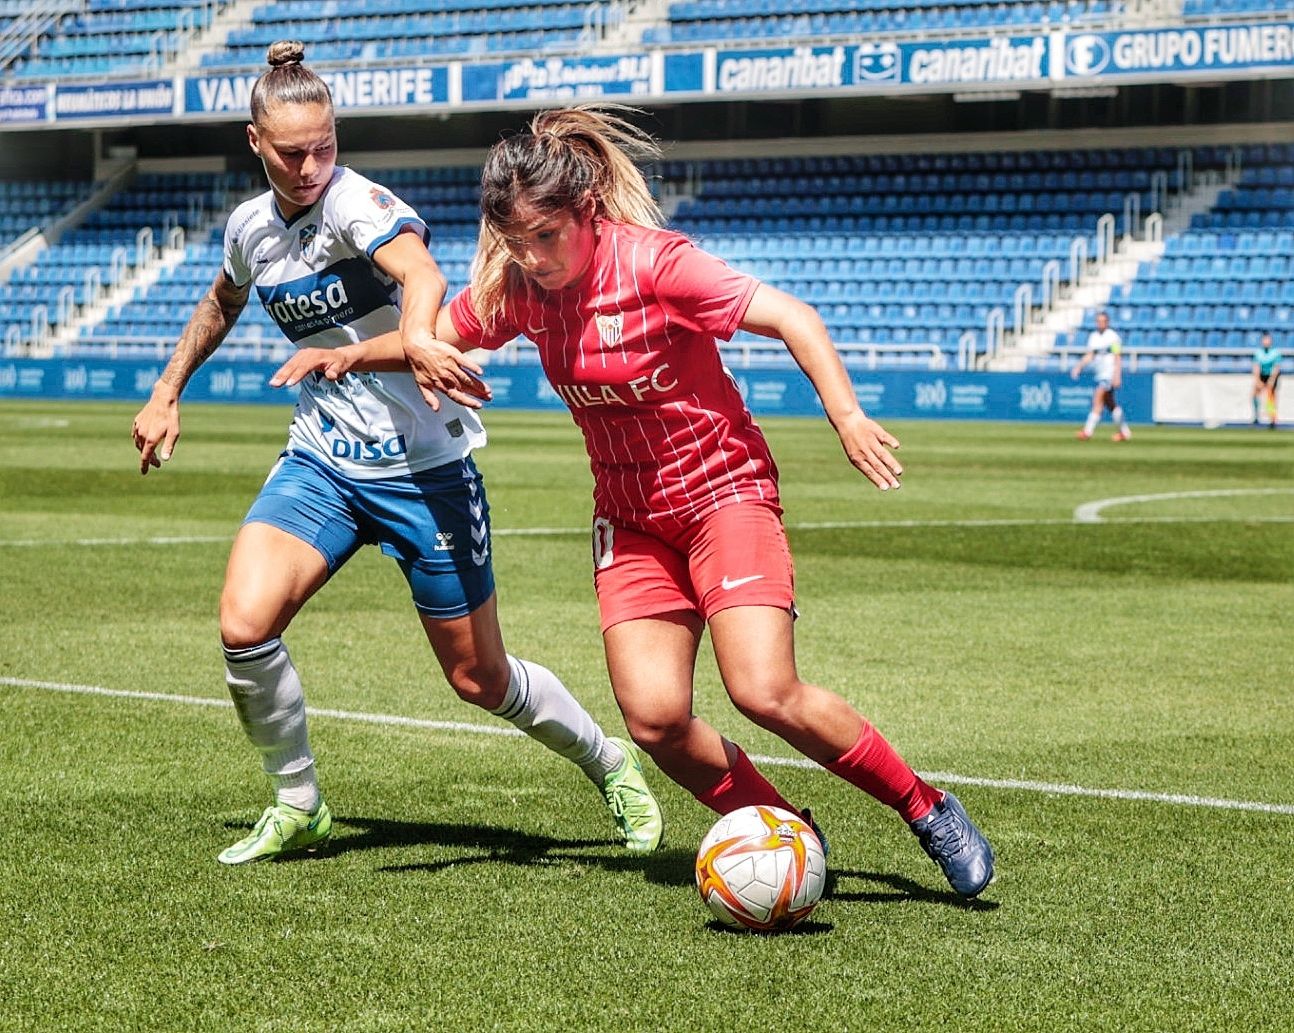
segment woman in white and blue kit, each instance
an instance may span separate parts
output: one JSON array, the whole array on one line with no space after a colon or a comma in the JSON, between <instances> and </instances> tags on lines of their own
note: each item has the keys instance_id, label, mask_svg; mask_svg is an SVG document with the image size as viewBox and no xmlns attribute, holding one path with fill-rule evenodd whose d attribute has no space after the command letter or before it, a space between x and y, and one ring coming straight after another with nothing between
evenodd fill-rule
<instances>
[{"instance_id":1,"label":"woman in white and blue kit","mask_svg":"<svg viewBox=\"0 0 1294 1033\"><path fill-rule=\"evenodd\" d=\"M234 540L220 603L220 627L229 689L244 732L258 750L275 795L251 834L218 855L225 864L241 864L317 847L331 835L332 817L319 791L299 676L280 637L298 611L361 545L375 544L400 564L428 639L448 680L461 698L502 717L575 764L600 788L628 849L648 852L660 844L663 821L630 742L607 736L550 670L506 653L497 615L486 494L470 453L487 439L476 410L490 396L473 361L435 339L432 329L447 285L428 249L429 229L415 211L383 187L336 163L336 129L331 97L325 82L302 64L303 45L284 41L268 48L269 70L258 78L251 95L250 149L262 160L271 189L235 209L226 226L224 266L194 312L132 430L143 474L170 459L180 434L179 397L192 374L219 346L254 293L297 348L327 350L335 359L326 370L303 377L287 444ZM399 328L407 359L435 389L421 390L410 371L357 363L348 345Z\"/></svg>"}]
</instances>

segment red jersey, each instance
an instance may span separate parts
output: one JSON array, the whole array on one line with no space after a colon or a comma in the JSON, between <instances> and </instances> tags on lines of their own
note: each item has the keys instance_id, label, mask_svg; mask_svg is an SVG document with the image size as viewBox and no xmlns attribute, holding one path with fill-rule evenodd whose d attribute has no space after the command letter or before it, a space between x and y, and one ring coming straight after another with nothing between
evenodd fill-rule
<instances>
[{"instance_id":1,"label":"red jersey","mask_svg":"<svg viewBox=\"0 0 1294 1033\"><path fill-rule=\"evenodd\" d=\"M553 292L534 286L505 300L502 320L487 334L473 310L470 288L454 298L449 313L463 341L491 350L522 334L536 343L547 380L566 403L584 436L594 476L595 513L621 525L648 530L687 526L698 516L737 502L761 502L779 512L775 465L766 442L720 357L715 338L732 338L760 281L734 270L678 233L603 221L590 268L576 285Z\"/></svg>"}]
</instances>

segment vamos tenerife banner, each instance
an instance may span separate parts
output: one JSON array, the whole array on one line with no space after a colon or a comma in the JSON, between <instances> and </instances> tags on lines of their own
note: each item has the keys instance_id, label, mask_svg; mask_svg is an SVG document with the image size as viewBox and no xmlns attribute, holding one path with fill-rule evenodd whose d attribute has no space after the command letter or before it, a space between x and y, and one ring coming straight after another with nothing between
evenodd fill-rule
<instances>
[{"instance_id":1,"label":"vamos tenerife banner","mask_svg":"<svg viewBox=\"0 0 1294 1033\"><path fill-rule=\"evenodd\" d=\"M369 108L394 109L432 108L447 104L449 99L449 69L445 66L419 66L382 68L368 67L351 70L320 70L319 75L328 84L336 109L351 111ZM195 77L184 80L184 109L186 114L231 114L242 118L248 112L251 91L258 74L226 75Z\"/></svg>"}]
</instances>

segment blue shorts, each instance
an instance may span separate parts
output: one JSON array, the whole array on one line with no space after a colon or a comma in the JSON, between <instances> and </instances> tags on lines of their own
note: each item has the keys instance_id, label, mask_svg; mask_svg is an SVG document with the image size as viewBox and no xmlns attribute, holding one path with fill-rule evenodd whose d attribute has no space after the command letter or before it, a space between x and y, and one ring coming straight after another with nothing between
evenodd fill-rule
<instances>
[{"instance_id":1,"label":"blue shorts","mask_svg":"<svg viewBox=\"0 0 1294 1033\"><path fill-rule=\"evenodd\" d=\"M284 451L243 521L274 525L315 548L326 560L331 577L362 544L378 544L384 553L397 560L411 588L414 605L423 614L440 620L464 616L481 606L494 591L489 529L489 509L480 475L470 457L424 471L388 478L363 480L346 477L307 451Z\"/></svg>"}]
</instances>

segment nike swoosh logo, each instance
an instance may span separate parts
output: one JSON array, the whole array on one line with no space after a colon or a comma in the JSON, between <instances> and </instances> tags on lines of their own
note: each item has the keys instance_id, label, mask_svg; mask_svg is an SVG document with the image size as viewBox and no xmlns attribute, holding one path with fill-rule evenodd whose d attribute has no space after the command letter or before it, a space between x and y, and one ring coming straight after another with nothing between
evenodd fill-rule
<instances>
[{"instance_id":1,"label":"nike swoosh logo","mask_svg":"<svg viewBox=\"0 0 1294 1033\"><path fill-rule=\"evenodd\" d=\"M765 575L752 575L736 579L731 579L725 575L722 581L722 587L726 592L751 582L762 579Z\"/></svg>"}]
</instances>

